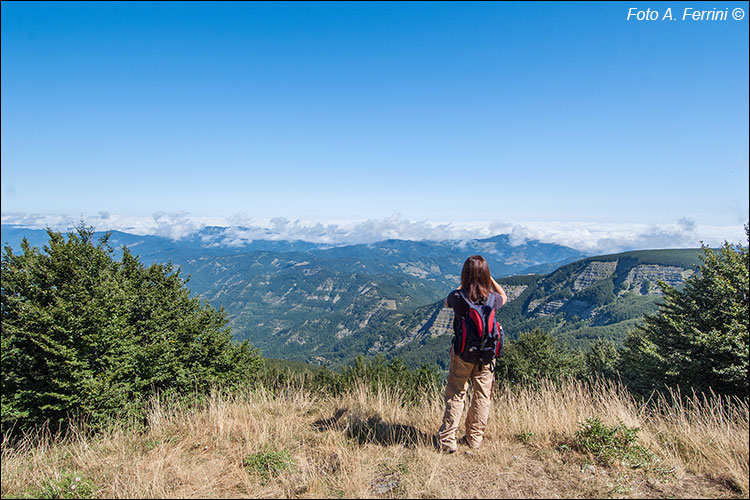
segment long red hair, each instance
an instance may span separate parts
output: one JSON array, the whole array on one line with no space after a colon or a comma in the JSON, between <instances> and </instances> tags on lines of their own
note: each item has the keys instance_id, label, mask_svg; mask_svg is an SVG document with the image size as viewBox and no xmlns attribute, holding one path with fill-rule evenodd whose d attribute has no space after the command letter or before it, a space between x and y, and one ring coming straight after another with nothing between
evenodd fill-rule
<instances>
[{"instance_id":1,"label":"long red hair","mask_svg":"<svg viewBox=\"0 0 750 500\"><path fill-rule=\"evenodd\" d=\"M470 301L475 302L481 298L488 297L491 286L491 277L488 264L482 256L478 255L474 255L466 259L462 270L461 277L462 289Z\"/></svg>"}]
</instances>

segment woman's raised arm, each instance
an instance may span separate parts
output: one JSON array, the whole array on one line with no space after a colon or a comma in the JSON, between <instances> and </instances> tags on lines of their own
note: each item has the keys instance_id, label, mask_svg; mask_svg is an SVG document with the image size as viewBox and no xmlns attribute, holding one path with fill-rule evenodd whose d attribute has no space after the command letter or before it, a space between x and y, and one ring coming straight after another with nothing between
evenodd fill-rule
<instances>
[{"instance_id":1,"label":"woman's raised arm","mask_svg":"<svg viewBox=\"0 0 750 500\"><path fill-rule=\"evenodd\" d=\"M494 290L501 296L501 304L499 304L498 308L503 306L508 300L507 294L506 293L500 284L497 283L494 279L495 278L490 277L491 281L491 285Z\"/></svg>"}]
</instances>

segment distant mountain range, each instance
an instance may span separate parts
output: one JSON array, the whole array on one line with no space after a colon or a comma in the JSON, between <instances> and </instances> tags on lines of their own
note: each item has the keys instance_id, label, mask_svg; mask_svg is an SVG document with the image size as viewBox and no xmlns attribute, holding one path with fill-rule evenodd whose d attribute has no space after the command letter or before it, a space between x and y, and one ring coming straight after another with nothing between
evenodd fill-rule
<instances>
[{"instance_id":1,"label":"distant mountain range","mask_svg":"<svg viewBox=\"0 0 750 500\"><path fill-rule=\"evenodd\" d=\"M549 274L504 277L498 280L509 295L509 303L498 313L498 320L504 327L507 338L514 339L524 332L539 328L559 337L567 347L586 349L596 338L608 339L618 343L641 321L644 314L656 312L661 295L659 281L678 287L697 270L701 263L702 249L670 249L637 251L586 258L563 266ZM402 315L395 315L385 322L395 324L403 333L398 338L374 340L369 350L380 350L386 345L387 356L401 356L410 366L429 361L445 365L452 332L453 313L439 302Z\"/></svg>"},{"instance_id":2,"label":"distant mountain range","mask_svg":"<svg viewBox=\"0 0 750 500\"><path fill-rule=\"evenodd\" d=\"M207 227L189 236L178 240L162 236L146 235L139 235L118 231L111 231L109 243L116 251L116 256L120 255L119 249L126 245L132 252L138 255L145 264L162 263L172 260L177 265L187 260L207 256L221 256L261 250L268 251L304 251L326 247L313 243L298 241L255 240L240 246L226 236L226 228L216 227ZM30 229L9 225L1 225L0 229L3 246L10 244L15 250L19 250L21 238L26 238L32 246L42 247L49 240L45 229ZM105 232L96 232L97 237L103 236Z\"/></svg>"},{"instance_id":3,"label":"distant mountain range","mask_svg":"<svg viewBox=\"0 0 750 500\"><path fill-rule=\"evenodd\" d=\"M183 276L190 275L189 289L216 307L224 307L236 339L250 339L266 356L317 363L346 363L358 354L400 355L410 364L444 361L451 333L452 313L441 307L442 298L458 284L462 264L469 255L480 254L486 258L495 277L505 286L511 300L499 315L510 338L538 326L560 336L568 345L584 347L596 336L619 340L645 313L655 310L659 292L657 279L680 285L699 265L699 249L644 251L590 258L569 247L533 241L513 246L507 235L461 242L388 240L377 243L331 247L302 241L257 240L240 245L228 244L224 228L206 228L190 237L178 240L113 232L108 242L116 249L125 245L146 264L170 261L181 267ZM2 242L19 250L21 237L41 248L47 241L46 232L2 225Z\"/></svg>"},{"instance_id":4,"label":"distant mountain range","mask_svg":"<svg viewBox=\"0 0 750 500\"><path fill-rule=\"evenodd\" d=\"M336 246L303 241L271 240L239 240L222 227L205 227L200 231L179 240L153 235L139 235L113 230L108 242L116 251L125 245L146 264L171 261L179 266L191 260L236 255L259 251L287 253L292 252L309 252L326 260L337 259L341 260L356 259L390 272L394 265L406 273L421 277L432 275L457 274L455 264L461 265L466 257L480 252L489 262L494 275L501 276L550 269L585 256L582 252L561 245L544 243L532 240L520 245L512 245L508 235L500 235L490 238L465 241L427 241L387 240L371 244L340 245ZM26 238L32 246L43 246L48 240L46 230L28 229L10 225L1 225L2 245L10 244L17 252L22 238ZM241 228L233 228L233 233L242 232ZM97 232L95 236L100 237L105 232ZM417 263L415 267L408 266L412 262Z\"/></svg>"}]
</instances>

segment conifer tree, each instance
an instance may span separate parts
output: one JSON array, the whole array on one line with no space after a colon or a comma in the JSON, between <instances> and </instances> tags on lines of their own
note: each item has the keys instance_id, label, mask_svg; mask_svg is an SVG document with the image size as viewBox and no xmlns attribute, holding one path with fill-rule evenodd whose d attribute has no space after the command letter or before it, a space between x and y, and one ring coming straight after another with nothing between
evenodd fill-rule
<instances>
[{"instance_id":1,"label":"conifer tree","mask_svg":"<svg viewBox=\"0 0 750 500\"><path fill-rule=\"evenodd\" d=\"M611 340L597 338L593 343L585 355L585 359L589 377L598 377L613 378L617 377L616 368L620 356L616 346Z\"/></svg>"},{"instance_id":2,"label":"conifer tree","mask_svg":"<svg viewBox=\"0 0 750 500\"><path fill-rule=\"evenodd\" d=\"M4 433L12 425L18 429L47 422L54 426L62 425L73 415L83 416L95 423L107 416L139 414L145 400L152 394L183 394L217 385L248 383L260 367L260 354L247 343L233 344L223 310L218 311L190 296L180 273L169 264L146 267L124 247L121 261L114 260L107 234L95 244L93 229L80 226L66 238L61 233L48 230L49 241L42 251L23 240L20 255L7 246L2 257L2 425Z\"/></svg>"},{"instance_id":3,"label":"conifer tree","mask_svg":"<svg viewBox=\"0 0 750 500\"><path fill-rule=\"evenodd\" d=\"M517 340L510 341L506 347L504 356L497 360L496 371L496 377L506 383L534 384L544 379L559 379L565 377L577 377L582 375L585 368L585 361L583 356L566 348L559 340L548 332L540 329L536 329L530 332L521 333Z\"/></svg>"},{"instance_id":4,"label":"conifer tree","mask_svg":"<svg viewBox=\"0 0 750 500\"><path fill-rule=\"evenodd\" d=\"M622 355L621 370L632 389L644 395L654 389L679 386L684 390L700 392L712 391L716 393L748 398L748 246L734 245L725 242L717 252L703 245L705 254L699 272L687 279L682 290L660 283L664 294L664 301L655 315L647 315L643 324L637 331L629 333ZM749 224L745 229L750 243Z\"/></svg>"}]
</instances>

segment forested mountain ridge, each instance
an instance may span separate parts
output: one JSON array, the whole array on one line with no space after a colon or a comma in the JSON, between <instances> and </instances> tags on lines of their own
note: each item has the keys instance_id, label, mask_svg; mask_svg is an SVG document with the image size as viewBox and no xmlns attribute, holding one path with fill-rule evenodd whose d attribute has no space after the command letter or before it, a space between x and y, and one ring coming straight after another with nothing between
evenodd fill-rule
<instances>
[{"instance_id":1,"label":"forested mountain ridge","mask_svg":"<svg viewBox=\"0 0 750 500\"><path fill-rule=\"evenodd\" d=\"M225 307L235 340L249 339L268 356L319 362L348 358L352 349L366 350L371 347L369 323L373 321L389 329L388 321L378 321L392 311L410 311L417 307L433 303L458 283L461 267L466 257L479 252L485 256L496 276L525 272L526 267L555 266L582 257L581 252L563 246L532 241L513 245L507 235L472 241L425 241L387 240L371 244L345 245L333 247L298 241L272 241L262 240L237 242L228 238L226 228L204 228L200 233L178 240L157 236L142 236L114 231L108 239L116 258L121 254L121 247L126 246L145 263L170 261L181 268L183 277L191 276L187 285L194 294L208 301L215 307ZM47 243L47 231L2 226L2 242L18 249L22 238L26 237L32 245L42 247Z\"/></svg>"},{"instance_id":2,"label":"forested mountain ridge","mask_svg":"<svg viewBox=\"0 0 750 500\"><path fill-rule=\"evenodd\" d=\"M185 262L181 268L192 277L188 287L215 306L226 308L236 338L249 339L268 356L322 363L349 359L357 353L371 349L372 322L387 330L394 329L388 318L393 311L409 311L437 300L458 283L461 267L466 257L482 250L494 270L523 272L527 266L548 265L576 258L581 253L562 246L535 242L513 246L505 235L491 239L471 241L467 243L394 240L365 245L352 245L301 252L253 252L221 257L205 256Z\"/></svg>"},{"instance_id":3,"label":"forested mountain ridge","mask_svg":"<svg viewBox=\"0 0 750 500\"><path fill-rule=\"evenodd\" d=\"M502 283L511 299L499 316L509 339L538 327L561 338L569 347L587 347L595 337L619 341L646 313L655 311L659 294L658 279L679 286L700 265L700 249L640 251L584 258L580 252L561 246L531 241L521 245L512 245L507 235L465 242L386 240L379 243L330 247L304 242L258 241L237 247L220 244L221 228L206 228L202 234L181 240L114 232L108 242L115 249L125 244L144 261L171 261L180 267L192 293L225 310L235 340L248 339L267 356L317 363L347 363L359 354L403 357L410 366L424 362L444 364L452 332L452 312L442 307L442 298L458 284L461 267L467 256L478 253L486 257L494 276ZM3 227L3 242L18 246L14 240L27 235L33 244L43 246L47 232ZM523 275L530 269L549 268L557 269L547 274Z\"/></svg>"},{"instance_id":4,"label":"forested mountain ridge","mask_svg":"<svg viewBox=\"0 0 750 500\"><path fill-rule=\"evenodd\" d=\"M673 250L646 250L586 258L564 266L549 274L501 277L497 280L505 289L510 301L498 313L498 319L503 326L508 339L515 339L522 333L538 328L549 332L562 340L570 348L586 348L597 338L608 339L619 343L632 328L641 321L644 314L656 312L661 293L658 280L673 286L679 286L699 268L702 249L677 249ZM401 315L396 314L386 320L400 327L403 336L388 343L391 348L382 350L393 356L399 356L412 366L426 361L445 365L452 334L453 312L444 307L441 301Z\"/></svg>"},{"instance_id":5,"label":"forested mountain ridge","mask_svg":"<svg viewBox=\"0 0 750 500\"><path fill-rule=\"evenodd\" d=\"M494 275L499 276L528 273L527 268L539 273L539 268L554 269L560 265L585 257L584 253L565 246L531 240L523 243L513 243L508 235L499 235L489 238L464 241L418 241L391 239L369 244L346 244L336 245L272 239L241 240L227 236L227 228L207 227L194 234L178 239L152 235L138 235L120 231L112 231L108 242L115 250L115 256L119 258L121 246L126 246L146 264L172 262L176 265L194 264L198 266L207 259L241 255L260 251L284 254L291 252L304 253L327 263L343 264L348 262L371 274L400 272L421 278L453 282L457 280L464 258L474 254L482 254L488 260ZM2 224L2 245L9 245L18 252L21 239L26 238L32 246L42 247L48 240L47 231L39 229L29 229ZM106 233L98 232L94 236L100 237ZM241 232L242 228L234 228Z\"/></svg>"},{"instance_id":6,"label":"forested mountain ridge","mask_svg":"<svg viewBox=\"0 0 750 500\"><path fill-rule=\"evenodd\" d=\"M442 298L458 283L458 277L429 279L371 266L356 258L311 261L309 254L285 254L285 261L268 252L217 259L202 258L202 268L190 268L197 263L188 264L194 278L203 279L211 273L230 276L227 281L215 281L202 296L213 304L226 308L234 332L247 332L247 337L268 356L318 363L346 364L359 354L403 357L410 367L425 363L445 364L452 331L452 312L442 306ZM699 267L702 249L639 251L585 258L563 266L549 274L496 277L506 289L510 300L498 315L510 340L522 332L540 328L550 332L570 347L587 348L596 337L620 342L644 314L656 311L661 292L657 281L678 286ZM369 274L373 269L383 274ZM269 273L270 266L278 270Z\"/></svg>"},{"instance_id":7,"label":"forested mountain ridge","mask_svg":"<svg viewBox=\"0 0 750 500\"><path fill-rule=\"evenodd\" d=\"M255 240L239 243L225 236L224 228L207 227L194 234L178 239L155 235L141 235L115 230L110 232L109 243L115 250L115 257L120 258L122 246L126 246L133 254L138 255L144 264L165 263L171 260L174 264L179 265L188 260L209 256L222 256L255 251L276 251L280 252L299 251L304 252L312 249L323 248L328 246L302 241ZM1 227L3 246L9 245L18 252L22 238L26 238L32 246L42 247L48 240L47 230L41 229L31 229L5 224ZM94 236L100 238L106 233L98 230Z\"/></svg>"},{"instance_id":8,"label":"forested mountain ridge","mask_svg":"<svg viewBox=\"0 0 750 500\"><path fill-rule=\"evenodd\" d=\"M432 282L401 273L369 274L354 271L333 265L325 265L285 254L284 259L264 252L219 259L208 259L199 267L192 268L192 290L206 290L200 295L216 307L223 307L227 312L235 338L247 338L267 356L324 362L331 356L321 357L318 350L337 350L337 341L353 332L366 328L371 318L385 311L395 310L432 302L441 293L442 287Z\"/></svg>"}]
</instances>

